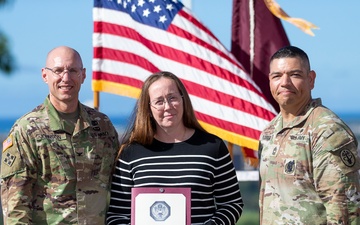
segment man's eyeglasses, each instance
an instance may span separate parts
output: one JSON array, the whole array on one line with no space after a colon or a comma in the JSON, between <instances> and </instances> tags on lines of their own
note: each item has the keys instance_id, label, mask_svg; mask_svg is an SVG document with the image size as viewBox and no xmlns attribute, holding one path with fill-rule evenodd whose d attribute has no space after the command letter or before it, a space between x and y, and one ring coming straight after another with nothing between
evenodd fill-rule
<instances>
[{"instance_id":1,"label":"man's eyeglasses","mask_svg":"<svg viewBox=\"0 0 360 225\"><path fill-rule=\"evenodd\" d=\"M170 95L165 98L159 98L152 101L149 104L156 109L160 111L165 109L165 104L167 103L173 107L175 107L179 105L181 103L182 99L183 96L178 93L175 93Z\"/></svg>"},{"instance_id":2,"label":"man's eyeglasses","mask_svg":"<svg viewBox=\"0 0 360 225\"><path fill-rule=\"evenodd\" d=\"M57 67L51 68L45 67L45 69L50 70L52 73L54 77L58 78L62 78L66 72L67 72L70 77L79 77L81 73L82 69L75 68L71 68L65 69L62 67Z\"/></svg>"}]
</instances>

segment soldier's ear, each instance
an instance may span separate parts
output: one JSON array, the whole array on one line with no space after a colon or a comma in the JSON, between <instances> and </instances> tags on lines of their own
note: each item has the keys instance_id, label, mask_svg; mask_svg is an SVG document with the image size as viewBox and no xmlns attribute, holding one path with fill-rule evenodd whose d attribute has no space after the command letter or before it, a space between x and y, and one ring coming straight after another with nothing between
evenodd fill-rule
<instances>
[{"instance_id":1,"label":"soldier's ear","mask_svg":"<svg viewBox=\"0 0 360 225\"><path fill-rule=\"evenodd\" d=\"M309 72L310 82L311 89L313 89L315 85L316 73L314 70L312 70Z\"/></svg>"},{"instance_id":2,"label":"soldier's ear","mask_svg":"<svg viewBox=\"0 0 360 225\"><path fill-rule=\"evenodd\" d=\"M45 83L48 83L48 79L46 71L45 67L44 69L43 67L41 72L42 74L42 78Z\"/></svg>"}]
</instances>

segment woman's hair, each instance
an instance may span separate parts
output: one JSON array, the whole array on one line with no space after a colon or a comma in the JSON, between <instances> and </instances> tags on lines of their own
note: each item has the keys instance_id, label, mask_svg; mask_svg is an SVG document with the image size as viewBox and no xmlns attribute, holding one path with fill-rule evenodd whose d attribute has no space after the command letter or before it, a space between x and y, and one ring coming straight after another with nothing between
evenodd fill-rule
<instances>
[{"instance_id":1,"label":"woman's hair","mask_svg":"<svg viewBox=\"0 0 360 225\"><path fill-rule=\"evenodd\" d=\"M200 130L205 131L197 120L195 115L191 101L188 93L185 87L179 78L170 72L165 71L161 71L151 75L144 81L140 95L137 101L131 116L132 116L130 122L121 139L121 145L120 150L118 156L119 156L122 150L128 145L134 142L136 142L144 146L149 145L152 143L156 129L156 122L152 116L150 105L149 87L156 81L162 78L170 79L174 81L177 87L179 92L183 98L182 102L184 111L182 120L185 127L196 129Z\"/></svg>"}]
</instances>

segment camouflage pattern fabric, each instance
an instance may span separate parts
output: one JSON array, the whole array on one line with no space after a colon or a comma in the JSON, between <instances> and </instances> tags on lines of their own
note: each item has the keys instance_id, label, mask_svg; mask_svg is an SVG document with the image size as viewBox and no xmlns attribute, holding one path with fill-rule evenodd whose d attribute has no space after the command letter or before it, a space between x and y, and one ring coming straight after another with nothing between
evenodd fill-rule
<instances>
[{"instance_id":1,"label":"camouflage pattern fabric","mask_svg":"<svg viewBox=\"0 0 360 225\"><path fill-rule=\"evenodd\" d=\"M3 145L1 169L1 198L5 225L16 224L104 224L107 207L107 200L112 169L119 146L118 139L118 134L107 116L93 109L79 103L80 115L73 132L66 132L65 121L62 121L57 112L47 97L45 102L23 117L16 121Z\"/></svg>"},{"instance_id":2,"label":"camouflage pattern fabric","mask_svg":"<svg viewBox=\"0 0 360 225\"><path fill-rule=\"evenodd\" d=\"M304 113L284 127L281 114L274 118L261 134L259 147L261 188L260 189L260 224L308 224L315 225L346 224L350 225L360 224L360 196L359 173L360 163L357 151L357 141L354 135L347 125L336 116L332 111L321 105L321 99L314 99L307 107Z\"/></svg>"}]
</instances>

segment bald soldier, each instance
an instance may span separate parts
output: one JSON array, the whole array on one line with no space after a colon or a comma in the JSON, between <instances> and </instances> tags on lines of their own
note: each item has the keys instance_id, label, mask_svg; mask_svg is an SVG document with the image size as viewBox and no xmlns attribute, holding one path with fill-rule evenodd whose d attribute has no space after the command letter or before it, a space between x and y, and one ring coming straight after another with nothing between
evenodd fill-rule
<instances>
[{"instance_id":1,"label":"bald soldier","mask_svg":"<svg viewBox=\"0 0 360 225\"><path fill-rule=\"evenodd\" d=\"M316 76L315 71L311 70L307 54L302 50L293 46L288 46L277 51L270 59L270 72L269 77L271 93L280 106L280 112L263 131L260 138L260 175L261 179L260 200L260 225L276 224L333 225L337 224L360 225L360 196L359 173L360 163L357 150L358 143L352 131L337 115L323 105L320 99L312 99L311 92L314 86Z\"/></svg>"},{"instance_id":2,"label":"bald soldier","mask_svg":"<svg viewBox=\"0 0 360 225\"><path fill-rule=\"evenodd\" d=\"M8 137L3 143L3 147L1 167L1 197L4 221L6 225L19 224L104 224L107 207L107 198L111 173L116 153L119 147L118 135L113 125L107 116L79 102L79 91L86 77L86 70L83 66L82 60L78 52L70 47L60 46L50 51L47 56L46 65L42 70L42 78L49 88L49 94L43 103L17 120L11 129Z\"/></svg>"}]
</instances>

